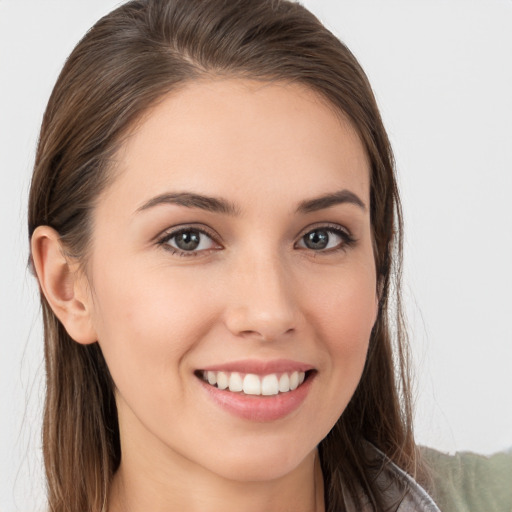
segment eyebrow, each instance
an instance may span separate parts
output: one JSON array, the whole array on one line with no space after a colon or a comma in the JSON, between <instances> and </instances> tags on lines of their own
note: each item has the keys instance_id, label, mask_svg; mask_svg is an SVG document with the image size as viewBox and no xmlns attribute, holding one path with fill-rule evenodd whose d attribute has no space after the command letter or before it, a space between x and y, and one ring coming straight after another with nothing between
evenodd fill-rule
<instances>
[{"instance_id":1,"label":"eyebrow","mask_svg":"<svg viewBox=\"0 0 512 512\"><path fill-rule=\"evenodd\" d=\"M138 208L137 212L143 211L162 204L174 204L190 208L197 208L215 213L220 213L234 216L239 214L239 209L232 203L224 199L206 196L194 193L185 192L179 193L165 193L157 196L151 199Z\"/></svg>"},{"instance_id":2,"label":"eyebrow","mask_svg":"<svg viewBox=\"0 0 512 512\"><path fill-rule=\"evenodd\" d=\"M363 210L367 210L363 201L354 193L348 190L344 189L337 192L323 195L319 197L302 201L297 208L297 213L310 213L329 208L339 204L343 204L346 203L355 205L359 207Z\"/></svg>"},{"instance_id":3,"label":"eyebrow","mask_svg":"<svg viewBox=\"0 0 512 512\"><path fill-rule=\"evenodd\" d=\"M236 216L240 214L240 210L237 205L225 199L207 196L190 192L181 192L177 193L166 193L153 197L137 209L136 212L141 212L162 204L174 204L190 208L196 208L211 212ZM334 193L327 194L300 202L296 210L297 213L307 214L332 207L336 205L346 203L355 205L359 207L363 210L367 210L364 202L354 193L348 190L344 189Z\"/></svg>"}]
</instances>

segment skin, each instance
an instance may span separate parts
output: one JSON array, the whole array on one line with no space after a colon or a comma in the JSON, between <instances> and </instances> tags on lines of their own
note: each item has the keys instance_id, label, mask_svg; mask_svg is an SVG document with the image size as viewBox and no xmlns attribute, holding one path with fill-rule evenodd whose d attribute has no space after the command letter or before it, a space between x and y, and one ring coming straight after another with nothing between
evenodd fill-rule
<instances>
[{"instance_id":1,"label":"skin","mask_svg":"<svg viewBox=\"0 0 512 512\"><path fill-rule=\"evenodd\" d=\"M37 228L32 241L34 260L43 291L71 336L79 343L99 342L115 383L122 445L122 461L112 486L109 511L302 511L323 510L323 485L316 447L344 410L360 379L377 310L376 278L369 210L369 162L353 126L311 91L299 85L254 82L240 79L218 79L191 83L167 96L143 118L118 154L115 182L100 196L94 214L93 241L85 275L59 251L58 235L48 227ZM316 369L306 398L293 413L274 421L253 421L235 416L212 401L194 372L199 369L245 359L265 361L285 358L306 363ZM227 200L237 212L225 213L166 203L140 209L158 195L185 191ZM209 232L192 256L173 253L172 229L189 225ZM345 201L310 212L296 211L301 202L343 190L352 192L364 206ZM305 246L304 234L334 228L349 234L355 241L349 244L333 231L327 232L331 249L319 250Z\"/></svg>"}]
</instances>

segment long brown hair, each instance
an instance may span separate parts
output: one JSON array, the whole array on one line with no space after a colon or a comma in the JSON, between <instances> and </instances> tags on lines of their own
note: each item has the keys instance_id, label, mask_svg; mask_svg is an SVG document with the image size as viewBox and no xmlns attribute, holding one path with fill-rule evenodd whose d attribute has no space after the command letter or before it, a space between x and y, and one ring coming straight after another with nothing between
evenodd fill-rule
<instances>
[{"instance_id":1,"label":"long brown hair","mask_svg":"<svg viewBox=\"0 0 512 512\"><path fill-rule=\"evenodd\" d=\"M114 179L112 161L127 132L150 107L167 93L195 79L210 76L244 77L257 80L294 82L306 85L351 119L364 144L371 163L371 216L381 309L372 333L366 364L358 388L338 422L319 447L325 480L327 511L345 510L343 491L357 500L361 488L377 509L380 495L365 461L365 442L369 440L409 473L416 473L415 447L411 423L411 402L405 337L400 306L400 273L402 220L391 149L369 82L353 54L304 7L288 0L131 0L100 20L77 45L64 66L49 101L42 124L29 200L29 236L40 225L48 225L57 230L69 254L83 262L87 260L91 229L91 213L102 190ZM43 429L43 448L48 487L48 501L51 512L106 512L109 483L120 462L121 452L113 383L98 344L84 346L72 341L41 293L45 334L46 394Z\"/></svg>"}]
</instances>

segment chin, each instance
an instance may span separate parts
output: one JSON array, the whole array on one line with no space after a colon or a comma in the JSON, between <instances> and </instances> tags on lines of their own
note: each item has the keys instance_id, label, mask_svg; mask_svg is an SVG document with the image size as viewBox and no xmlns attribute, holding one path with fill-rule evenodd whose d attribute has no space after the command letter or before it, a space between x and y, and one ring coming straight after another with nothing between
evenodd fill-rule
<instances>
[{"instance_id":1,"label":"chin","mask_svg":"<svg viewBox=\"0 0 512 512\"><path fill-rule=\"evenodd\" d=\"M296 444L289 444L282 441L276 446L271 443L262 443L258 440L251 446L231 446L228 452L224 451L215 455L215 460L208 469L226 479L241 482L260 482L280 479L291 473L315 456L316 446L309 450L305 449L298 449Z\"/></svg>"}]
</instances>

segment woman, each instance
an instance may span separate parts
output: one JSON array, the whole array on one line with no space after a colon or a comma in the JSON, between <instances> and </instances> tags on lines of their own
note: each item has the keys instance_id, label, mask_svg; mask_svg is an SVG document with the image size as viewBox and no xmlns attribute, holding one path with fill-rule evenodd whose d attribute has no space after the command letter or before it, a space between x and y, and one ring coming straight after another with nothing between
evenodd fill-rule
<instances>
[{"instance_id":1,"label":"woman","mask_svg":"<svg viewBox=\"0 0 512 512\"><path fill-rule=\"evenodd\" d=\"M401 326L399 291L401 217L390 146L367 79L349 50L299 4L274 0L134 0L100 20L73 51L56 83L43 122L30 195L29 224L33 264L40 284L44 316L47 387L43 435L50 510L264 510L438 510L414 479L419 467L413 438L405 340ZM392 290L397 291L395 318L389 308Z\"/></svg>"}]
</instances>

